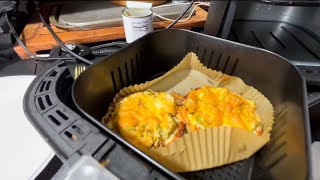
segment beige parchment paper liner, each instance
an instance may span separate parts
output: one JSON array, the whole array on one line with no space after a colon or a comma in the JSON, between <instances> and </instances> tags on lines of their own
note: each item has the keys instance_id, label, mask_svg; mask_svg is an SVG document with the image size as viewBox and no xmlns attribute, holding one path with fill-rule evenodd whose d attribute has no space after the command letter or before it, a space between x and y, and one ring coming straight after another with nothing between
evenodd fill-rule
<instances>
[{"instance_id":1,"label":"beige parchment paper liner","mask_svg":"<svg viewBox=\"0 0 320 180\"><path fill-rule=\"evenodd\" d=\"M273 107L269 100L254 88L245 84L240 78L224 74L207 68L201 64L195 53L188 53L185 57L179 64L162 76L146 83L127 87L122 89L115 97L114 102L118 101L119 99L135 92L151 89L154 91L171 92L177 92L182 94L186 94L192 89L206 85L217 87L224 87L235 93L242 95L246 99L252 100L256 103L258 112L262 121L264 133L259 137L253 133L240 128L224 127L220 127L210 128L186 134L166 147L162 147L155 149L140 149L144 152L173 171L178 172L184 172L200 170L220 166L245 159L251 156L267 143L270 137L270 132L273 122ZM104 125L107 120L109 113L112 113L114 107L110 106L107 114L103 120Z\"/></svg>"}]
</instances>

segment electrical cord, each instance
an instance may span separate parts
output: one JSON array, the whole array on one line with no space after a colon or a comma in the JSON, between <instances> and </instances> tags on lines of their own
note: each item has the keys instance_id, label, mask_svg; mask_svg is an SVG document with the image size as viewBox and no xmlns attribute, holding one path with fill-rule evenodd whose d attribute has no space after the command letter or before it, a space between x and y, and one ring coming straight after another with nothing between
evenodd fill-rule
<instances>
[{"instance_id":1,"label":"electrical cord","mask_svg":"<svg viewBox=\"0 0 320 180\"><path fill-rule=\"evenodd\" d=\"M29 50L19 37L13 26L10 21L8 17L7 13L4 13L5 18L8 25L13 36L17 42L27 53L30 57L30 59L35 59L39 61L43 61L47 62L51 60L75 60L75 58L70 57L64 58L56 57L50 58L52 57L40 57L40 56L33 53ZM103 44L91 47L92 53L93 54L96 56L103 56L108 55L117 51L117 48L121 48L127 45L127 43L122 41L118 41L120 42L113 42L105 44ZM116 47L116 49L109 49L111 47ZM107 48L109 48L108 49L104 49Z\"/></svg>"},{"instance_id":2,"label":"electrical cord","mask_svg":"<svg viewBox=\"0 0 320 180\"><path fill-rule=\"evenodd\" d=\"M178 23L185 22L191 19L192 16L197 7L201 5L205 6L209 6L211 5L207 3L195 2L193 3L196 4L191 12L187 18L182 20L179 20ZM154 12L153 13L154 15L162 19L169 21L176 21L173 19L167 18L160 15ZM157 8L159 7L154 7Z\"/></svg>"},{"instance_id":3,"label":"electrical cord","mask_svg":"<svg viewBox=\"0 0 320 180\"><path fill-rule=\"evenodd\" d=\"M11 23L8 17L8 16L7 12L4 12L5 19L13 36L17 42L24 50L30 57L32 59L36 59L40 61L58 60L69 60L73 58L45 58L39 57L35 54L31 52L21 40L18 35L15 29Z\"/></svg>"},{"instance_id":4,"label":"electrical cord","mask_svg":"<svg viewBox=\"0 0 320 180\"><path fill-rule=\"evenodd\" d=\"M48 30L58 44L66 51L71 55L77 59L89 65L92 65L93 63L87 59L83 57L80 56L72 51L68 48L66 46L62 41L56 34L50 26L45 20L40 10L39 3L37 0L34 0L34 5L35 3L36 8L39 12L39 15L40 19L44 25Z\"/></svg>"},{"instance_id":5,"label":"electrical cord","mask_svg":"<svg viewBox=\"0 0 320 180\"><path fill-rule=\"evenodd\" d=\"M195 0L192 0L188 6L180 16L173 22L168 26L167 25L166 29L170 28L176 24L186 13L191 7L193 5L194 1Z\"/></svg>"},{"instance_id":6,"label":"electrical cord","mask_svg":"<svg viewBox=\"0 0 320 180\"><path fill-rule=\"evenodd\" d=\"M21 40L22 39L16 37L19 37L17 33L9 20L7 13L5 12L4 16L5 16L6 21L9 27L12 34L20 46L22 46L23 49L28 53L31 58L35 58L35 56L24 44Z\"/></svg>"}]
</instances>

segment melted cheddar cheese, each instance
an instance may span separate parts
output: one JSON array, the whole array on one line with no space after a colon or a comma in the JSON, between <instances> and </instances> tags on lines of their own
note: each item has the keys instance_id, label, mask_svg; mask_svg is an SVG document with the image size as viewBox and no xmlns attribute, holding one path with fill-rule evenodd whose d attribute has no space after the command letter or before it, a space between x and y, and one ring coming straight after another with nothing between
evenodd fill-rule
<instances>
[{"instance_id":1,"label":"melted cheddar cheese","mask_svg":"<svg viewBox=\"0 0 320 180\"><path fill-rule=\"evenodd\" d=\"M145 91L132 94L122 99L115 105L115 109L110 119L107 124L107 127L114 129L120 133L120 135L133 144L137 146L147 148L163 146L173 141L182 134L183 129L182 124L176 122L174 117L176 113L176 107L174 99L172 96L166 93L161 93L149 91Z\"/></svg>"},{"instance_id":2,"label":"melted cheddar cheese","mask_svg":"<svg viewBox=\"0 0 320 180\"><path fill-rule=\"evenodd\" d=\"M182 106L178 107L177 114L178 119L186 124L188 129L192 131L196 131L200 129L215 127L220 126L226 126L242 128L253 132L258 135L262 135L262 124L259 116L256 112L256 106L253 101L247 100L242 97L241 96L231 92L226 88L216 88L208 86L205 86L198 89L190 91L187 96L183 98Z\"/></svg>"}]
</instances>

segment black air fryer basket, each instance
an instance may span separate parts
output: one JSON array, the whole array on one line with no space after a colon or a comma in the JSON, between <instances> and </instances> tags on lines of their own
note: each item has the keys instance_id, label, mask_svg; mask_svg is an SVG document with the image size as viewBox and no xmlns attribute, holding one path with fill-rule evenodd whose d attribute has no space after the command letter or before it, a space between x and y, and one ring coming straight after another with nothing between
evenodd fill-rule
<instances>
[{"instance_id":1,"label":"black air fryer basket","mask_svg":"<svg viewBox=\"0 0 320 180\"><path fill-rule=\"evenodd\" d=\"M286 59L268 51L249 46L189 31L172 29L153 32L134 42L125 48L96 64L81 74L74 84L72 91L73 99L78 109L87 117L89 121L109 134L109 135L143 156L149 161L174 177L179 177L145 155L109 129L104 127L100 122L115 94L124 87L145 82L163 74L179 63L188 52L195 52L203 64L212 69L231 75L239 77L247 84L256 88L270 100L275 110L275 123L271 133L271 139L269 143L243 164L247 168L242 168L247 179L307 179L311 173L309 151L310 138L308 112L306 102L306 89L304 80L297 69ZM210 179L215 177L209 175L220 168L215 168L191 173L180 173L184 177L192 179L199 177ZM224 167L224 171L234 177L238 174L243 174L228 168L235 164ZM242 179L245 177L237 177Z\"/></svg>"}]
</instances>

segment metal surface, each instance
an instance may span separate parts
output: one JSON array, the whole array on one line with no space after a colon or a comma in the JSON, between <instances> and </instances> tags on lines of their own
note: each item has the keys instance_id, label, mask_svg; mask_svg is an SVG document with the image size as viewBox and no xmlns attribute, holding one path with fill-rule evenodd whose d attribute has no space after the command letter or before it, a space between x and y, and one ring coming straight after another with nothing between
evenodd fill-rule
<instances>
[{"instance_id":1,"label":"metal surface","mask_svg":"<svg viewBox=\"0 0 320 180\"><path fill-rule=\"evenodd\" d=\"M320 23L319 25L320 17L320 6L311 6L307 7L295 6L280 6L269 4L264 3L260 3L256 1L238 1L237 5L237 9L235 17L235 20L241 20L262 21L266 21L281 22L297 26L303 29L320 37Z\"/></svg>"},{"instance_id":2,"label":"metal surface","mask_svg":"<svg viewBox=\"0 0 320 180\"><path fill-rule=\"evenodd\" d=\"M319 1L305 2L307 1L291 1L290 5L288 2L273 1L269 4L250 1L242 2L239 2L234 23L229 38L231 40L267 49L288 58L293 64L299 68L301 74L307 82L308 97L308 101L310 120L312 137L313 141L319 140L320 134L319 111L320 113L320 86L320 38L320 12ZM273 4L287 5L289 6L279 6ZM300 5L306 7L298 7L292 5ZM314 6L316 2L318 6ZM316 171L318 167L313 169Z\"/></svg>"},{"instance_id":3,"label":"metal surface","mask_svg":"<svg viewBox=\"0 0 320 180\"><path fill-rule=\"evenodd\" d=\"M125 48L93 66L79 76L73 87L73 100L78 108L90 121L116 139L125 144L136 152L141 154L141 152L109 129L103 126L100 121L113 97L122 87L143 82L155 75L167 71L177 64L190 51L197 53L203 64L213 69L242 78L246 84L254 86L271 101L275 110L275 122L270 141L263 149L256 154L255 161L259 166L251 166L249 171L243 173L256 178L261 178L261 173L266 177L278 179L307 179L311 173L309 152L310 136L305 82L296 67L285 59L268 51L189 31L170 29L167 30L156 31L134 42ZM219 173L219 168L206 170L206 173ZM224 174L232 173L228 171Z\"/></svg>"},{"instance_id":4,"label":"metal surface","mask_svg":"<svg viewBox=\"0 0 320 180\"><path fill-rule=\"evenodd\" d=\"M227 0L229 1L211 1L206 22L205 23L204 29L204 33L210 35L218 37L225 38L226 39L230 31L230 30L233 20L236 8L236 1L232 0Z\"/></svg>"},{"instance_id":5,"label":"metal surface","mask_svg":"<svg viewBox=\"0 0 320 180\"><path fill-rule=\"evenodd\" d=\"M296 6L307 6L311 7L309 6L319 5L320 3L320 1L318 0L259 0L262 2L274 4L279 5Z\"/></svg>"},{"instance_id":6,"label":"metal surface","mask_svg":"<svg viewBox=\"0 0 320 180\"><path fill-rule=\"evenodd\" d=\"M301 73L306 80L308 84L320 85L320 40L318 40L319 37L313 33L299 27L285 23L274 22L266 21L256 21L242 20L238 20L233 23L233 26L231 32L229 35L229 39L238 42L262 48L266 49L281 55L285 57L291 61L296 67L298 67Z\"/></svg>"},{"instance_id":7,"label":"metal surface","mask_svg":"<svg viewBox=\"0 0 320 180\"><path fill-rule=\"evenodd\" d=\"M238 42L262 48L266 49L281 55L292 61L296 62L298 65L302 63L311 63L320 62L320 41L317 40L317 37L307 31L306 31L295 26L284 23L273 22L259 21L241 21L239 20L234 22L229 38Z\"/></svg>"},{"instance_id":8,"label":"metal surface","mask_svg":"<svg viewBox=\"0 0 320 180\"><path fill-rule=\"evenodd\" d=\"M125 7L116 5L110 1L90 1L89 3L86 1L82 1L78 2L70 2L66 3L62 6L60 11L57 11L55 15L50 17L50 21L55 25L60 28L73 30L82 29L92 29L122 25L122 12ZM158 14L167 18L175 19L186 7L189 4L172 4L173 6L164 7L158 8L154 8L153 11ZM192 9L190 9L184 17L186 17L190 14ZM160 19L156 16L154 16L154 21L159 21ZM166 3L165 6L169 5L172 3Z\"/></svg>"}]
</instances>

